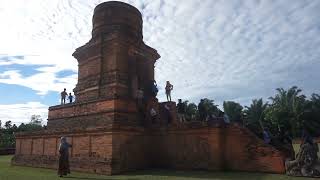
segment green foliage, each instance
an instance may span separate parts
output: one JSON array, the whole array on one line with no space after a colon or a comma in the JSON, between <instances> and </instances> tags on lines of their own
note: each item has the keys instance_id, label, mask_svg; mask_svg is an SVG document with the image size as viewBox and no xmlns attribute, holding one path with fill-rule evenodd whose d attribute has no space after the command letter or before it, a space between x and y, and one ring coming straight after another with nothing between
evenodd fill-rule
<instances>
[{"instance_id":1,"label":"green foliage","mask_svg":"<svg viewBox=\"0 0 320 180\"><path fill-rule=\"evenodd\" d=\"M246 115L245 124L246 126L256 133L259 134L262 127L267 127L274 134L278 133L279 129L283 129L289 131L293 137L301 137L302 128L305 127L308 129L313 136L320 136L320 96L316 94L312 94L310 100L307 99L305 95L302 94L302 90L295 86L294 86L285 91L283 88L278 88L275 96L269 98L272 102L268 105L263 103L262 99L257 100L253 100L251 105L244 110L244 114Z\"/></svg>"},{"instance_id":2,"label":"green foliage","mask_svg":"<svg viewBox=\"0 0 320 180\"><path fill-rule=\"evenodd\" d=\"M206 119L209 115L213 115L218 116L219 114L219 112L218 105L216 105L214 104L214 100L209 100L211 99L203 98L205 99L201 99L200 103L198 105L198 109L199 117L198 119L202 121L206 120Z\"/></svg>"},{"instance_id":3,"label":"green foliage","mask_svg":"<svg viewBox=\"0 0 320 180\"><path fill-rule=\"evenodd\" d=\"M43 120L42 119L40 115L32 115L31 117L30 124L41 126Z\"/></svg>"},{"instance_id":4,"label":"green foliage","mask_svg":"<svg viewBox=\"0 0 320 180\"><path fill-rule=\"evenodd\" d=\"M189 121L200 120L199 110L198 107L200 106L202 106L204 112L201 113L203 113L207 116L213 114L217 116L218 116L219 112L218 105L214 104L214 100L209 100L211 99L204 98L199 104L198 106L194 103L189 103L189 101L184 101L183 103L185 104L186 110L186 119Z\"/></svg>"},{"instance_id":5,"label":"green foliage","mask_svg":"<svg viewBox=\"0 0 320 180\"><path fill-rule=\"evenodd\" d=\"M212 114L216 116L220 115L219 114L219 112L218 105L214 104L214 100L209 100L211 99L204 98L203 101L204 105L207 115L212 115Z\"/></svg>"},{"instance_id":6,"label":"green foliage","mask_svg":"<svg viewBox=\"0 0 320 180\"><path fill-rule=\"evenodd\" d=\"M198 112L197 105L193 103L188 104L188 101L184 101L186 108L186 118L188 121L193 120L195 120L198 116Z\"/></svg>"},{"instance_id":7,"label":"green foliage","mask_svg":"<svg viewBox=\"0 0 320 180\"><path fill-rule=\"evenodd\" d=\"M13 123L10 121L6 121L4 127L6 128L2 128L0 125L0 148L14 147L15 146L15 142L14 133L15 132L17 131L17 127L14 123L13 127L11 124Z\"/></svg>"},{"instance_id":8,"label":"green foliage","mask_svg":"<svg viewBox=\"0 0 320 180\"><path fill-rule=\"evenodd\" d=\"M5 128L6 129L10 129L12 126L12 122L10 121L5 122L5 126L4 124Z\"/></svg>"},{"instance_id":9,"label":"green foliage","mask_svg":"<svg viewBox=\"0 0 320 180\"><path fill-rule=\"evenodd\" d=\"M42 129L41 122L42 124L42 120L40 116L38 115L32 115L29 123L25 124L23 123L18 126L20 127L18 127L10 121L6 121L3 129L0 125L0 148L11 148L15 146L15 140L14 133L18 132L31 131L35 131L40 130Z\"/></svg>"},{"instance_id":10,"label":"green foliage","mask_svg":"<svg viewBox=\"0 0 320 180\"><path fill-rule=\"evenodd\" d=\"M306 103L306 109L304 113L302 118L303 120L302 124L310 131L310 133L314 135L315 136L320 136L320 96L317 94L312 94L310 100L307 100Z\"/></svg>"},{"instance_id":11,"label":"green foliage","mask_svg":"<svg viewBox=\"0 0 320 180\"><path fill-rule=\"evenodd\" d=\"M304 122L303 117L305 112L306 104L306 99L305 95L300 95L301 91L303 90L299 89L295 86L294 86L287 90L287 91L282 88L277 88L277 94L273 97L269 97L272 101L271 109L272 107L272 109L269 114L270 121L274 124L278 126L278 128L282 127L289 130L293 136L299 136L301 131L303 120Z\"/></svg>"},{"instance_id":12,"label":"green foliage","mask_svg":"<svg viewBox=\"0 0 320 180\"><path fill-rule=\"evenodd\" d=\"M30 123L26 124L23 123L19 125L18 130L19 132L34 131L41 130L42 128L42 126L37 124Z\"/></svg>"},{"instance_id":13,"label":"green foliage","mask_svg":"<svg viewBox=\"0 0 320 180\"><path fill-rule=\"evenodd\" d=\"M231 122L233 122L240 121L242 116L242 111L243 107L238 103L231 101L224 101L223 103L224 113L228 115Z\"/></svg>"},{"instance_id":14,"label":"green foliage","mask_svg":"<svg viewBox=\"0 0 320 180\"><path fill-rule=\"evenodd\" d=\"M252 104L248 107L249 106L245 106L245 110L242 112L246 115L246 119L245 117L244 122L245 126L249 127L253 132L257 134L261 134L264 127L265 121L266 110L268 106L268 104L263 102L262 98L258 99L256 99L252 100Z\"/></svg>"},{"instance_id":15,"label":"green foliage","mask_svg":"<svg viewBox=\"0 0 320 180\"><path fill-rule=\"evenodd\" d=\"M1 135L0 148L7 148L11 147L10 148L15 146L15 139L13 135L14 134L2 133Z\"/></svg>"}]
</instances>

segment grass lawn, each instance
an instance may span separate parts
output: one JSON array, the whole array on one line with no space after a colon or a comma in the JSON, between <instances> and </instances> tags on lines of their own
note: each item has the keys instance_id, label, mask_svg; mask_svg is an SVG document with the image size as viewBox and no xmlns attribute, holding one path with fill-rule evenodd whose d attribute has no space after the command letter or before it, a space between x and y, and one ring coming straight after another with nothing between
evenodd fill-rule
<instances>
[{"instance_id":1,"label":"grass lawn","mask_svg":"<svg viewBox=\"0 0 320 180\"><path fill-rule=\"evenodd\" d=\"M245 180L249 179L256 180L287 180L291 179L296 180L308 179L310 180L313 178L301 178L289 177L285 175L271 174L257 173L235 172L217 172L195 171L180 171L158 170L143 170L145 171L140 171L129 173L123 175L107 176L103 176L91 174L79 173L74 172L65 179L96 180L115 180L119 179L134 180L146 179L144 180L155 179L183 180L196 179L200 180L209 179L215 180L226 179L241 179ZM11 166L10 163L12 156L0 156L0 180L56 180L61 179L57 175L55 170L37 168L23 167Z\"/></svg>"}]
</instances>

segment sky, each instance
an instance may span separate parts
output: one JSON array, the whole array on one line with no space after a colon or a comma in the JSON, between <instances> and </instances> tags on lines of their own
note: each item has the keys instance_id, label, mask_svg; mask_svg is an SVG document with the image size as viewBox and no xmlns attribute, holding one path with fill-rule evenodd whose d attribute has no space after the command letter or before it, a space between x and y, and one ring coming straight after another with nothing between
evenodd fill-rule
<instances>
[{"instance_id":1,"label":"sky","mask_svg":"<svg viewBox=\"0 0 320 180\"><path fill-rule=\"evenodd\" d=\"M279 87L288 88L295 85L302 89L305 94L320 93L320 1L316 0L187 0L180 1L172 0L125 0L130 4L139 9L143 16L143 30L144 42L157 50L161 57L157 62L155 69L155 77L160 89L158 96L160 101L165 101L164 89L166 80L170 80L174 87L171 95L175 101L179 98L193 102L198 103L200 98L207 98L212 99L221 107L223 101L235 101L248 106L253 99L261 97L265 100L276 93L275 89ZM71 55L77 47L84 45L91 37L93 8L104 0L0 0L0 118L2 122L10 120L14 123L28 122L33 114L41 115L44 121L47 117L48 107L59 104L60 94L64 87L71 93L77 82L77 61Z\"/></svg>"}]
</instances>

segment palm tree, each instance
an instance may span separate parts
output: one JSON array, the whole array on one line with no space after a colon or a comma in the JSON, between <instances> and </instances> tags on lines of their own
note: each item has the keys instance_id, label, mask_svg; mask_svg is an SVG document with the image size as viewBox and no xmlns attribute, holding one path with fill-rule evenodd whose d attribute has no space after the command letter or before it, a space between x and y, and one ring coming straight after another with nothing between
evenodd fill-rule
<instances>
[{"instance_id":1,"label":"palm tree","mask_svg":"<svg viewBox=\"0 0 320 180\"><path fill-rule=\"evenodd\" d=\"M300 95L301 91L303 90L299 89L295 86L294 86L287 90L287 91L282 88L278 88L276 89L278 93L273 97L269 97L272 101L272 107L274 112L273 115L273 120L277 122L279 127L280 126L285 126L289 125L292 133L295 135L298 135L300 130L302 126L302 120L301 118L304 113L305 107L306 98L305 95Z\"/></svg>"},{"instance_id":2,"label":"palm tree","mask_svg":"<svg viewBox=\"0 0 320 180\"><path fill-rule=\"evenodd\" d=\"M304 126L306 126L306 127L310 132L312 134L315 136L320 136L320 130L319 132L320 126L320 95L316 94L312 94L310 100L307 100L306 103L305 113L303 113L302 117Z\"/></svg>"},{"instance_id":3,"label":"palm tree","mask_svg":"<svg viewBox=\"0 0 320 180\"><path fill-rule=\"evenodd\" d=\"M240 121L242 116L242 111L243 107L238 103L231 101L224 101L223 104L224 111L229 117L231 122L232 121Z\"/></svg>"},{"instance_id":4,"label":"palm tree","mask_svg":"<svg viewBox=\"0 0 320 180\"><path fill-rule=\"evenodd\" d=\"M210 115L215 114L213 115L218 116L219 111L218 107L219 106L215 104L214 101L215 100L209 100L211 99L204 98L203 101L204 105L207 115Z\"/></svg>"},{"instance_id":5,"label":"palm tree","mask_svg":"<svg viewBox=\"0 0 320 180\"><path fill-rule=\"evenodd\" d=\"M247 109L243 110L247 117L246 120L245 125L250 129L257 134L258 134L262 131L258 131L264 128L264 124L263 122L265 119L265 110L267 109L268 105L267 103L263 103L263 102L262 98L259 99L254 99L249 107L247 106L244 107Z\"/></svg>"},{"instance_id":6,"label":"palm tree","mask_svg":"<svg viewBox=\"0 0 320 180\"><path fill-rule=\"evenodd\" d=\"M185 110L186 114L186 118L188 121L192 121L196 119L198 115L198 111L197 106L195 103L190 103L188 102L190 101L186 100L182 102L184 103L186 110L185 108L186 112Z\"/></svg>"}]
</instances>

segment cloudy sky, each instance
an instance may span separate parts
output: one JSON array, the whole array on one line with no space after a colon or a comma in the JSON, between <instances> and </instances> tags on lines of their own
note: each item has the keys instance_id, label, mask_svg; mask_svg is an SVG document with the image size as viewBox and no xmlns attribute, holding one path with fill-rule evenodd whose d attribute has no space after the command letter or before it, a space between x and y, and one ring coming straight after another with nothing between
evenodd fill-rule
<instances>
[{"instance_id":1,"label":"cloudy sky","mask_svg":"<svg viewBox=\"0 0 320 180\"><path fill-rule=\"evenodd\" d=\"M144 22L143 26L144 40L148 45L156 49L161 56L156 65L156 79L160 87L159 97L161 101L165 100L164 91L165 80L170 80L174 86L173 99L187 99L197 103L202 96L213 99L221 106L222 100L232 100L247 105L255 98L267 98L274 94L277 87L287 88L296 85L302 89L307 96L313 92L320 93L320 1L316 0L187 0L180 1L172 0L130 0L124 1L138 8L142 13ZM81 46L90 39L92 26L91 22L94 7L103 1L91 0L0 0L0 120L4 121L11 120L16 123L28 122L32 114L39 114L46 120L48 106L59 104L59 92L65 87L68 92L72 91L77 81L77 62L71 55L77 47Z\"/></svg>"}]
</instances>

